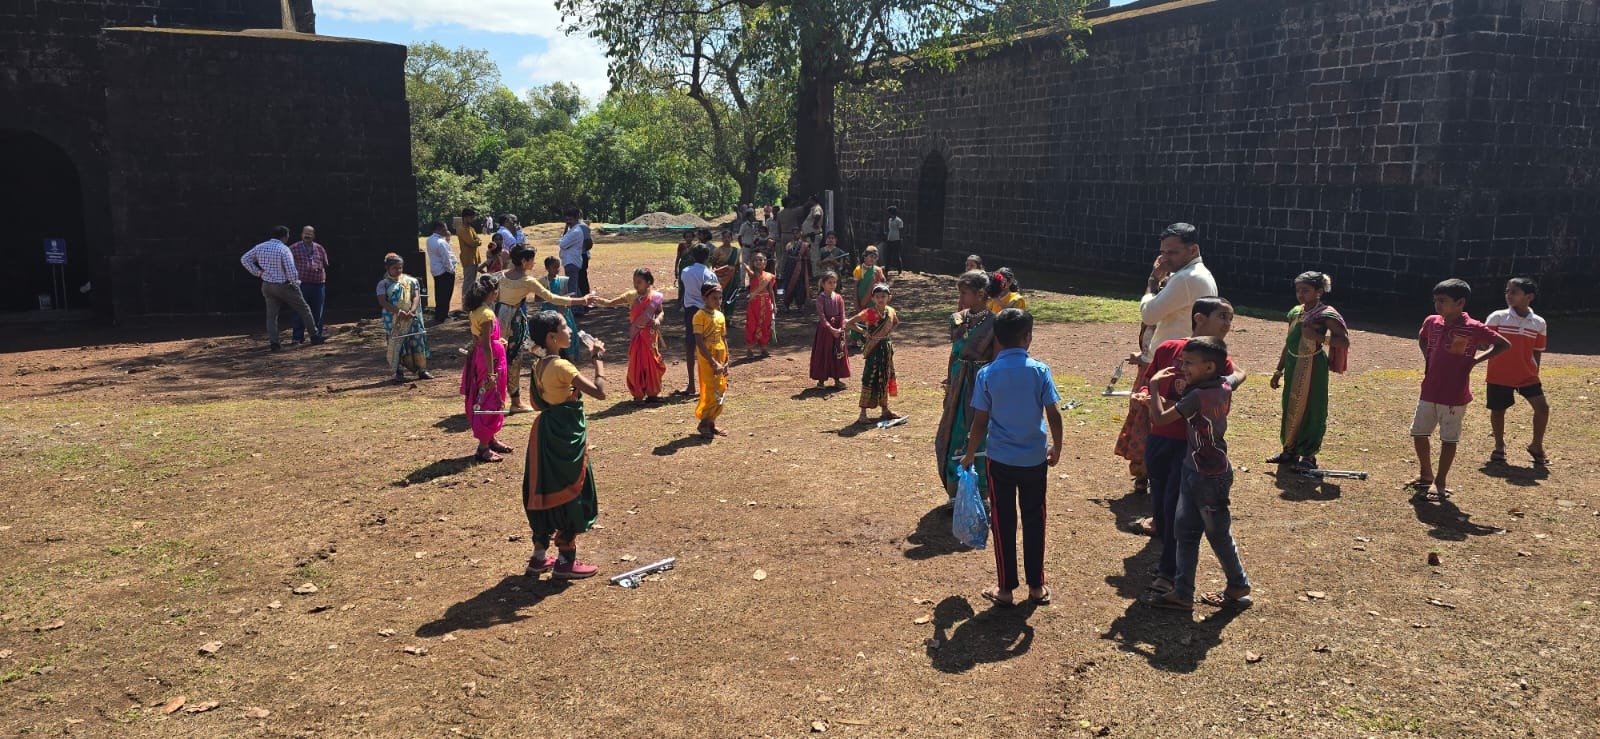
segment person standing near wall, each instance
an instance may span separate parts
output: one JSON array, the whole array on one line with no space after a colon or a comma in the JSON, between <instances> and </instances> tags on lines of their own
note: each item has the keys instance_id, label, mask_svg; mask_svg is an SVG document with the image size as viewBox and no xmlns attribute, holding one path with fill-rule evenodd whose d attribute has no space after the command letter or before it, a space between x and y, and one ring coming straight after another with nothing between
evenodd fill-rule
<instances>
[{"instance_id":1,"label":"person standing near wall","mask_svg":"<svg viewBox=\"0 0 1600 739\"><path fill-rule=\"evenodd\" d=\"M800 228L801 238L806 241L809 246L809 252L810 266L812 274L820 274L823 270L821 263L822 241L825 219L824 210L817 195L810 195L805 202L805 218Z\"/></svg>"},{"instance_id":2,"label":"person standing near wall","mask_svg":"<svg viewBox=\"0 0 1600 739\"><path fill-rule=\"evenodd\" d=\"M326 294L326 272L329 262L325 248L315 241L315 228L307 224L302 230L302 239L290 246L297 272L301 279L301 292L308 305L315 320L314 331L315 336L326 336L323 319ZM306 325L297 313L293 322L292 342L297 345L305 342Z\"/></svg>"},{"instance_id":3,"label":"person standing near wall","mask_svg":"<svg viewBox=\"0 0 1600 739\"><path fill-rule=\"evenodd\" d=\"M476 284L476 278L480 267L485 260L484 245L476 229L477 216L474 208L468 207L461 211L460 223L455 232L463 277L462 284L464 297L468 287Z\"/></svg>"},{"instance_id":4,"label":"person standing near wall","mask_svg":"<svg viewBox=\"0 0 1600 739\"><path fill-rule=\"evenodd\" d=\"M1155 261L1148 279L1146 293L1140 303L1141 323L1156 326L1149 346L1158 346L1165 341L1187 337L1191 330L1191 309L1198 298L1218 295L1217 283L1201 258L1196 226L1180 222L1169 225L1161 234L1158 257Z\"/></svg>"},{"instance_id":5,"label":"person standing near wall","mask_svg":"<svg viewBox=\"0 0 1600 739\"><path fill-rule=\"evenodd\" d=\"M886 276L892 269L903 273L902 250L902 234L904 227L904 222L898 215L898 210L896 206L890 206L888 210L884 233L884 243L883 266Z\"/></svg>"},{"instance_id":6,"label":"person standing near wall","mask_svg":"<svg viewBox=\"0 0 1600 739\"><path fill-rule=\"evenodd\" d=\"M444 222L435 220L430 225L431 235L427 238L426 247L429 269L433 276L434 289L432 298L434 303L434 319L436 324L445 322L449 317L449 311L459 265L456 255L451 251L447 227Z\"/></svg>"},{"instance_id":7,"label":"person standing near wall","mask_svg":"<svg viewBox=\"0 0 1600 739\"><path fill-rule=\"evenodd\" d=\"M306 326L318 325L300 290L300 280L291 251L285 242L289 235L289 228L276 225L271 231L269 240L256 245L241 257L241 265L253 275L262 280L261 290L265 303L265 329L271 352L280 351L278 319L281 309L287 307L296 312ZM326 338L318 333L311 336L311 345L320 345Z\"/></svg>"}]
</instances>

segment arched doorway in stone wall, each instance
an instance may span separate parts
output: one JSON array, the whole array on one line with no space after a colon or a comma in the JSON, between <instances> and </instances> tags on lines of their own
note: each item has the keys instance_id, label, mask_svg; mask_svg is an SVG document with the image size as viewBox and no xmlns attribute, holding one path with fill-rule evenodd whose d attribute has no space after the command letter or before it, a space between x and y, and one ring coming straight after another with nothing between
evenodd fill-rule
<instances>
[{"instance_id":1,"label":"arched doorway in stone wall","mask_svg":"<svg viewBox=\"0 0 1600 739\"><path fill-rule=\"evenodd\" d=\"M928 154L921 166L918 180L916 213L910 236L918 268L937 272L939 265L934 263L944 246L944 218L948 168L943 155L938 150Z\"/></svg>"},{"instance_id":2,"label":"arched doorway in stone wall","mask_svg":"<svg viewBox=\"0 0 1600 739\"><path fill-rule=\"evenodd\" d=\"M79 289L90 282L91 258L97 251L87 241L87 228L80 177L77 166L65 151L39 134L12 129L0 129L0 171L7 173L0 181L0 223L5 224L6 237L0 240L0 262L7 266L0 284L0 313L40 309L40 295L52 295L54 272L45 259L45 239L65 239L67 262L65 268L65 309L90 309L90 299ZM52 305L61 309L61 287L55 288Z\"/></svg>"}]
</instances>

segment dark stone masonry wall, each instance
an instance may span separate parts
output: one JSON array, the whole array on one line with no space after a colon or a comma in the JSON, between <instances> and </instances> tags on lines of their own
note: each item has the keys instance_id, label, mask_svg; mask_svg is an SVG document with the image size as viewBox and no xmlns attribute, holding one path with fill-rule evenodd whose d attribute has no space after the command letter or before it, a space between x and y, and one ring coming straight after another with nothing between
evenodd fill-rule
<instances>
[{"instance_id":1,"label":"dark stone masonry wall","mask_svg":"<svg viewBox=\"0 0 1600 739\"><path fill-rule=\"evenodd\" d=\"M113 267L119 276L118 308L140 313L244 312L260 310L259 282L240 267L237 259L275 224L288 225L297 239L301 225L313 224L330 254L329 306L373 308L373 287L382 276L382 256L388 252L415 254L417 229L407 110L403 86L404 47L277 32L262 35L116 29L106 31L110 154L108 169L118 243ZM204 223L201 228L177 227L181 223Z\"/></svg>"},{"instance_id":2,"label":"dark stone masonry wall","mask_svg":"<svg viewBox=\"0 0 1600 739\"><path fill-rule=\"evenodd\" d=\"M1600 27L1595 3L1578 0L1179 0L1102 10L1085 45L1089 58L1070 65L1057 39L1038 39L964 64L951 74L910 73L887 103L900 110L910 130L850 129L840 147L849 227L864 240L876 236L884 207L899 204L914 263L929 270L951 272L973 251L1001 264L1121 275L1136 289L1147 271L1161 226L1180 219L1200 226L1205 257L1224 290L1285 292L1294 274L1310 268L1332 273L1340 293L1423 305L1432 284L1450 275L1468 279L1486 298L1475 303L1478 314L1497 304L1501 280L1517 273L1543 277L1545 307L1595 307L1600 263Z\"/></svg>"},{"instance_id":3,"label":"dark stone masonry wall","mask_svg":"<svg viewBox=\"0 0 1600 739\"><path fill-rule=\"evenodd\" d=\"M370 308L383 252L415 250L415 206L403 81L403 46L316 36L311 0L0 0L0 163L35 160L24 147L54 147L75 173L32 172L30 179L60 178L82 197L70 216L68 277L72 288L92 279L91 303L99 317L116 319L167 314L260 312L259 284L239 267L237 259L273 225L315 224L331 258L329 308ZM0 255L26 272L27 287L44 273L37 232L0 244ZM32 219L0 202L0 213L30 229Z\"/></svg>"}]
</instances>

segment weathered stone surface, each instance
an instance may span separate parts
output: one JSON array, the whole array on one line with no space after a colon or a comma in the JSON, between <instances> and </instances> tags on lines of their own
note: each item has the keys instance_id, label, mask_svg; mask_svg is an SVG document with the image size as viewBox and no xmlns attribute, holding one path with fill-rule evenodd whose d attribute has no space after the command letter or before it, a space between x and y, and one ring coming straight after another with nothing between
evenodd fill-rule
<instances>
[{"instance_id":1,"label":"weathered stone surface","mask_svg":"<svg viewBox=\"0 0 1600 739\"><path fill-rule=\"evenodd\" d=\"M69 263L72 288L92 277L94 308L103 316L123 319L142 315L258 312L260 307L258 284L236 261L274 225L315 225L330 255L329 309L367 307L384 252L415 248L415 206L403 81L404 47L314 36L311 1L102 0L0 3L0 130L37 135L62 150L76 167L84 205L81 232L69 238ZM37 239L12 240L27 265L39 260Z\"/></svg>"},{"instance_id":2,"label":"weathered stone surface","mask_svg":"<svg viewBox=\"0 0 1600 739\"><path fill-rule=\"evenodd\" d=\"M912 73L888 100L913 122L909 130L851 128L840 147L850 225L858 240L875 239L884 207L899 204L912 263L937 271L956 271L966 253L982 253L993 263L1131 275L1147 271L1160 227L1184 219L1200 226L1207 259L1225 291L1283 291L1297 272L1316 268L1332 273L1340 291L1424 301L1432 284L1448 276L1464 277L1492 296L1510 274L1541 275L1544 306L1600 305L1592 286L1600 265L1600 31L1593 5L1575 0L1214 0L1210 2L1146 3L1100 11L1083 62L1068 64L1056 39L1040 39L963 65L951 74Z\"/></svg>"}]
</instances>

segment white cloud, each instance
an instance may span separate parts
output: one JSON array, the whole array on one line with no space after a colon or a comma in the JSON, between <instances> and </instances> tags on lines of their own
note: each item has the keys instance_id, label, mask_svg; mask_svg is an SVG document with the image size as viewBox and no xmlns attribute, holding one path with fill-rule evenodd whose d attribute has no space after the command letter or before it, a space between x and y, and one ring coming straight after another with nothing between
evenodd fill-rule
<instances>
[{"instance_id":1,"label":"white cloud","mask_svg":"<svg viewBox=\"0 0 1600 739\"><path fill-rule=\"evenodd\" d=\"M522 56L515 65L525 75L519 79L510 77L510 70L502 70L508 85L520 92L536 85L558 82L573 83L591 103L602 99L609 88L604 47L586 35L568 36L562 32L562 17L551 0L344 0L320 0L316 4L317 14L338 20L356 22L398 22L411 24L414 29L451 25L489 32L534 37L544 41L544 50Z\"/></svg>"},{"instance_id":2,"label":"white cloud","mask_svg":"<svg viewBox=\"0 0 1600 739\"><path fill-rule=\"evenodd\" d=\"M317 13L341 20L407 22L418 28L442 25L458 25L489 32L529 35L547 38L560 35L561 15L550 0L396 0L321 0L315 4Z\"/></svg>"},{"instance_id":3,"label":"white cloud","mask_svg":"<svg viewBox=\"0 0 1600 739\"><path fill-rule=\"evenodd\" d=\"M546 50L521 57L516 66L527 73L530 86L554 82L567 82L575 85L590 103L599 102L611 87L606 70L607 62L604 48L593 39L586 36L561 36L547 39Z\"/></svg>"}]
</instances>

